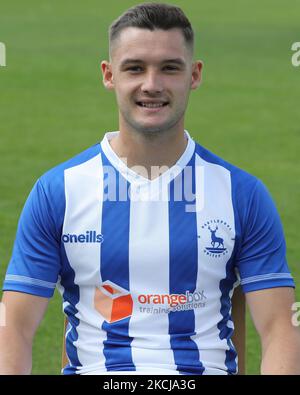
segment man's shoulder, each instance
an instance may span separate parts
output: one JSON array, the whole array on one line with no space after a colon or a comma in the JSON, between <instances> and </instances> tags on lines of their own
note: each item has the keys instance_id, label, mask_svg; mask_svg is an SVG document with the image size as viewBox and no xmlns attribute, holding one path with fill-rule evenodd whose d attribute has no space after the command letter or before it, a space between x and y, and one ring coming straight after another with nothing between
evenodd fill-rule
<instances>
[{"instance_id":1,"label":"man's shoulder","mask_svg":"<svg viewBox=\"0 0 300 395\"><path fill-rule=\"evenodd\" d=\"M65 171L74 167L79 166L92 159L99 155L100 151L100 142L94 145L76 155L69 159L57 165L50 169L42 175L39 179L43 186L45 190L56 190L57 193L60 188L64 188L64 179Z\"/></svg>"},{"instance_id":2,"label":"man's shoulder","mask_svg":"<svg viewBox=\"0 0 300 395\"><path fill-rule=\"evenodd\" d=\"M41 177L44 181L48 181L54 178L62 176L66 170L76 166L79 166L84 163L92 159L100 153L100 145L101 144L97 143L69 159L57 165L50 169L41 176Z\"/></svg>"},{"instance_id":3,"label":"man's shoulder","mask_svg":"<svg viewBox=\"0 0 300 395\"><path fill-rule=\"evenodd\" d=\"M214 166L219 167L222 172L230 175L231 183L237 187L241 186L246 187L252 187L260 181L256 176L237 166L231 163L219 156L202 146L196 142L195 152L201 159L203 163L209 166Z\"/></svg>"}]
</instances>

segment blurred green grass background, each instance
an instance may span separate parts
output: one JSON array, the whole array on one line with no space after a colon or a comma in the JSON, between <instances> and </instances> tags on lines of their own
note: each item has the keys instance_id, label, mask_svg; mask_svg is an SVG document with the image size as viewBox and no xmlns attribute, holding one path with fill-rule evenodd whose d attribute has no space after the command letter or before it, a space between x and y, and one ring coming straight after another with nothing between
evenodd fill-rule
<instances>
[{"instance_id":1,"label":"blurred green grass background","mask_svg":"<svg viewBox=\"0 0 300 395\"><path fill-rule=\"evenodd\" d=\"M0 41L7 45L7 67L0 67L0 279L2 283L11 252L18 219L25 200L36 179L49 168L69 158L100 140L106 131L119 129L114 96L102 88L99 61L107 58L107 31L109 24L127 8L138 3L133 1L117 1L107 2L92 0L77 3L67 0L33 0L12 2L5 0L0 4ZM196 57L204 61L204 80L199 90L192 92L186 119L186 127L198 142L227 160L261 178L272 194L280 213L285 230L290 267L297 283L300 279L299 209L300 197L300 116L299 107L300 67L296 68L291 65L291 43L300 40L299 18L300 4L297 0L282 1L278 0L245 0L209 1L179 0L171 3L181 6L193 24L196 36ZM59 294L55 293L34 343L33 374L59 374L63 324ZM259 374L260 348L259 341L248 314L247 374ZM300 301L300 292L297 288L297 300Z\"/></svg>"}]
</instances>

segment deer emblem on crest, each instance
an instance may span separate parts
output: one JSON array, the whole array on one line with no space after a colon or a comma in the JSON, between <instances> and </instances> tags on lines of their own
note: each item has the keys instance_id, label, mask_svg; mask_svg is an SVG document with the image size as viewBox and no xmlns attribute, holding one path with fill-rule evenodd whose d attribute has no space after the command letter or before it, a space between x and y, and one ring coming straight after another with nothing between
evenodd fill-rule
<instances>
[{"instance_id":1,"label":"deer emblem on crest","mask_svg":"<svg viewBox=\"0 0 300 395\"><path fill-rule=\"evenodd\" d=\"M204 243L204 248L203 252L208 256L215 258L220 258L228 254L230 250L227 248L227 243L230 247L232 238L230 239L232 232L232 228L228 222L220 219L211 219L202 225L202 229L206 229L205 237L204 235L203 239ZM219 237L220 234L224 237Z\"/></svg>"},{"instance_id":2,"label":"deer emblem on crest","mask_svg":"<svg viewBox=\"0 0 300 395\"><path fill-rule=\"evenodd\" d=\"M224 247L224 241L221 237L217 237L216 234L217 229L218 231L218 227L217 225L215 230L212 230L209 225L208 229L210 230L211 234L211 244L213 248L220 248L218 247L222 246L223 249ZM215 244L217 243L219 244L215 247Z\"/></svg>"}]
</instances>

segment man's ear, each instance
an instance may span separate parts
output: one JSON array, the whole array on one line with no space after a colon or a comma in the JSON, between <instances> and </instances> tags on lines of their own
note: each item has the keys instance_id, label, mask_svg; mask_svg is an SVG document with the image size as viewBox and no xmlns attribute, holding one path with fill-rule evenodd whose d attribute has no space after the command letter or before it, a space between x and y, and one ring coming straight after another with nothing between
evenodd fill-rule
<instances>
[{"instance_id":1,"label":"man's ear","mask_svg":"<svg viewBox=\"0 0 300 395\"><path fill-rule=\"evenodd\" d=\"M103 78L103 84L105 88L109 90L113 90L114 88L113 76L111 63L110 63L107 61L102 61L101 63L101 67Z\"/></svg>"},{"instance_id":2,"label":"man's ear","mask_svg":"<svg viewBox=\"0 0 300 395\"><path fill-rule=\"evenodd\" d=\"M197 89L200 84L202 81L202 74L203 62L201 61L197 61L193 63L192 68L192 76L191 85L191 89Z\"/></svg>"}]
</instances>

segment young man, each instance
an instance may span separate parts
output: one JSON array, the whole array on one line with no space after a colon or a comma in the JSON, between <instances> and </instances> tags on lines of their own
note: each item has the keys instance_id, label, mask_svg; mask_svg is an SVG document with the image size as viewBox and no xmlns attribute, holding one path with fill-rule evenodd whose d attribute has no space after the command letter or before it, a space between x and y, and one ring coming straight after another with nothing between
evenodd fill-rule
<instances>
[{"instance_id":1,"label":"young man","mask_svg":"<svg viewBox=\"0 0 300 395\"><path fill-rule=\"evenodd\" d=\"M184 118L190 91L198 87L201 80L202 62L193 60L193 30L181 10L171 5L140 4L129 10L112 24L110 31L110 60L101 63L105 88L115 91L119 110L119 131L107 133L102 141L69 161L49 171L37 181L27 201L20 219L13 255L5 277L3 302L7 312L7 326L0 331L0 372L5 373L30 373L32 340L56 285L62 294L64 311L69 321L66 340L69 363L64 370L64 374L144 374L235 374L237 370L236 352L232 343L231 295L239 276L262 344L261 373L279 374L300 373L300 334L291 322L291 306L294 301L294 284L285 259L285 244L279 217L268 193L259 180L222 160L194 142L184 127Z\"/></svg>"}]
</instances>

